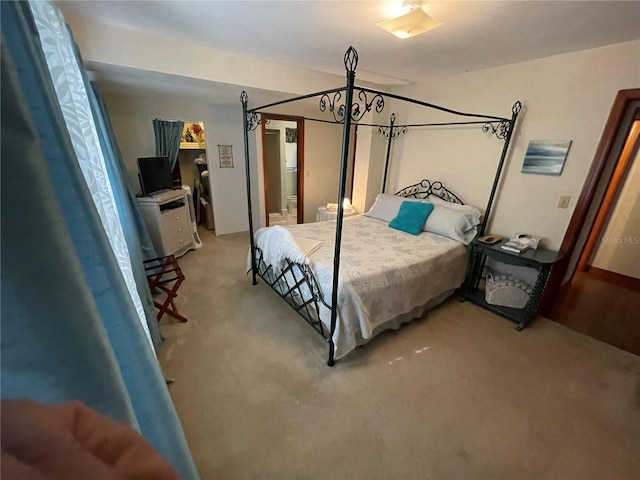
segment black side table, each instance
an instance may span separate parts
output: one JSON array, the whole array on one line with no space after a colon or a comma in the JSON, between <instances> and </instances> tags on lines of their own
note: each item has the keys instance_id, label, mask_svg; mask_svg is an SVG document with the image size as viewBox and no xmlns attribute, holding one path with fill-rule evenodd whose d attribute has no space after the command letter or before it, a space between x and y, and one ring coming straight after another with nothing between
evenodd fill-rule
<instances>
[{"instance_id":1,"label":"black side table","mask_svg":"<svg viewBox=\"0 0 640 480\"><path fill-rule=\"evenodd\" d=\"M500 247L509 240L506 239L492 245L479 242L476 238L471 245L471 268L465 283L462 301L468 300L517 324L516 331L522 331L536 315L552 266L563 257L562 253L544 248L539 248L535 250L528 250L520 254L504 250ZM521 309L490 304L486 302L484 290L478 289L487 257L511 265L531 267L538 271L537 279L533 288L533 292L525 307Z\"/></svg>"}]
</instances>

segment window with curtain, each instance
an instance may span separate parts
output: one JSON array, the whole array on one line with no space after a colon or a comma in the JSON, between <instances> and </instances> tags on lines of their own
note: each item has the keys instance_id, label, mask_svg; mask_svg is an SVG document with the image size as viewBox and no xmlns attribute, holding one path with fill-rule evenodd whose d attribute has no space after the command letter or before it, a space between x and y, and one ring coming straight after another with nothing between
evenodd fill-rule
<instances>
[{"instance_id":1,"label":"window with curtain","mask_svg":"<svg viewBox=\"0 0 640 480\"><path fill-rule=\"evenodd\" d=\"M135 219L125 228L125 210L118 210L118 198L125 198L113 180L104 137L96 111L91 111L91 94L62 15L51 1L36 2L0 1L2 81L0 108L2 161L1 216L2 221L1 282L2 305L0 378L3 398L27 398L50 404L77 400L140 431L186 480L199 478L150 340L150 331L145 320L144 300L136 288L135 274L140 262L132 259L136 242L127 244L127 231L135 231Z\"/></svg>"},{"instance_id":2,"label":"window with curtain","mask_svg":"<svg viewBox=\"0 0 640 480\"><path fill-rule=\"evenodd\" d=\"M73 43L61 13L56 7L48 2L31 1L30 4L36 26L41 37L62 39L63 41L41 43L42 48L58 99L77 159L115 256L144 331L153 345L145 311L137 289L129 252L113 192L108 176L106 167L84 80L73 47Z\"/></svg>"},{"instance_id":3,"label":"window with curtain","mask_svg":"<svg viewBox=\"0 0 640 480\"><path fill-rule=\"evenodd\" d=\"M181 138L184 126L184 122L180 121L173 121L158 119L154 119L153 124L155 137L156 155L161 156L168 156L172 170L174 169L178 159Z\"/></svg>"}]
</instances>

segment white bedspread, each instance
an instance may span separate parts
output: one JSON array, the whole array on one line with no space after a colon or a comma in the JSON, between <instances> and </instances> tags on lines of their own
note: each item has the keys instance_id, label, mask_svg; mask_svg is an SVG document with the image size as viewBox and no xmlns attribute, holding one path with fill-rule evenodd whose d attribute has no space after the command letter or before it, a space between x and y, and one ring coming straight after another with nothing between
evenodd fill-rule
<instances>
[{"instance_id":1,"label":"white bedspread","mask_svg":"<svg viewBox=\"0 0 640 480\"><path fill-rule=\"evenodd\" d=\"M288 230L280 226L274 226L269 228L261 228L255 234L255 239L256 245L263 251L264 261L268 264L273 265L276 270L280 270L284 265L284 259L287 258L291 261L302 264L309 264L308 257L322 245L322 241L307 238L299 236L295 236ZM247 266L247 272L251 269L250 251Z\"/></svg>"},{"instance_id":2,"label":"white bedspread","mask_svg":"<svg viewBox=\"0 0 640 480\"><path fill-rule=\"evenodd\" d=\"M386 322L408 312L461 285L466 274L467 252L462 244L445 237L425 232L415 236L390 228L387 222L360 215L344 218L338 293L338 317L337 326L333 339L336 346L335 358L344 356L356 347L359 336L365 339L372 338L375 328ZM323 242L320 247L307 257L323 292L326 303L331 304L334 247L335 243L335 221L286 226L292 235ZM321 317L329 330L330 311L323 306ZM255 233L259 239L266 229L262 229Z\"/></svg>"}]
</instances>

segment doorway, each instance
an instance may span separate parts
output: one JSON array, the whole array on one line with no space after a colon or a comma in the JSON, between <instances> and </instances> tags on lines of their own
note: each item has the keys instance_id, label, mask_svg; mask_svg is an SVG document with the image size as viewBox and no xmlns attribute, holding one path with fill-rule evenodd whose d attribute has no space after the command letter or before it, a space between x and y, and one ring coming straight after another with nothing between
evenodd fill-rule
<instances>
[{"instance_id":1,"label":"doorway","mask_svg":"<svg viewBox=\"0 0 640 480\"><path fill-rule=\"evenodd\" d=\"M304 201L304 119L299 117L271 114L262 114L262 126L263 158L266 218L266 226L303 223Z\"/></svg>"},{"instance_id":2,"label":"doorway","mask_svg":"<svg viewBox=\"0 0 640 480\"><path fill-rule=\"evenodd\" d=\"M208 230L215 231L215 225L213 211L213 204L210 186L209 171L207 159L206 131L204 122L198 121L184 121L184 125L178 155L178 160L174 169L174 177L177 173L179 180L179 185L188 186L191 193L190 211L193 229L195 234L198 225L202 225Z\"/></svg>"},{"instance_id":3,"label":"doorway","mask_svg":"<svg viewBox=\"0 0 640 480\"><path fill-rule=\"evenodd\" d=\"M636 354L640 355L640 330L636 314L640 309L640 240L638 233L640 226L639 193L637 187L640 176L638 153L640 149L640 89L619 92L609 117L590 171L580 196L561 249L565 255L566 261L556 274L555 282L565 277L563 284L557 290L551 278L548 292L558 293L550 312L550 317L572 329Z\"/></svg>"}]
</instances>

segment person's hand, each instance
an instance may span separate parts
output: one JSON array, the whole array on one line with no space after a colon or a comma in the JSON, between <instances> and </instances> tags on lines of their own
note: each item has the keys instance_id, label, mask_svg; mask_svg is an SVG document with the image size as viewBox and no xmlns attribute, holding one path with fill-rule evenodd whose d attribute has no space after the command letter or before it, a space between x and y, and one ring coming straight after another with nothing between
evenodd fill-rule
<instances>
[{"instance_id":1,"label":"person's hand","mask_svg":"<svg viewBox=\"0 0 640 480\"><path fill-rule=\"evenodd\" d=\"M55 406L44 405L36 402L23 400L1 400L1 478L7 480L19 479L24 480L136 479L171 480L180 478L167 461L139 434L128 426L113 421L78 402L73 402Z\"/></svg>"}]
</instances>

